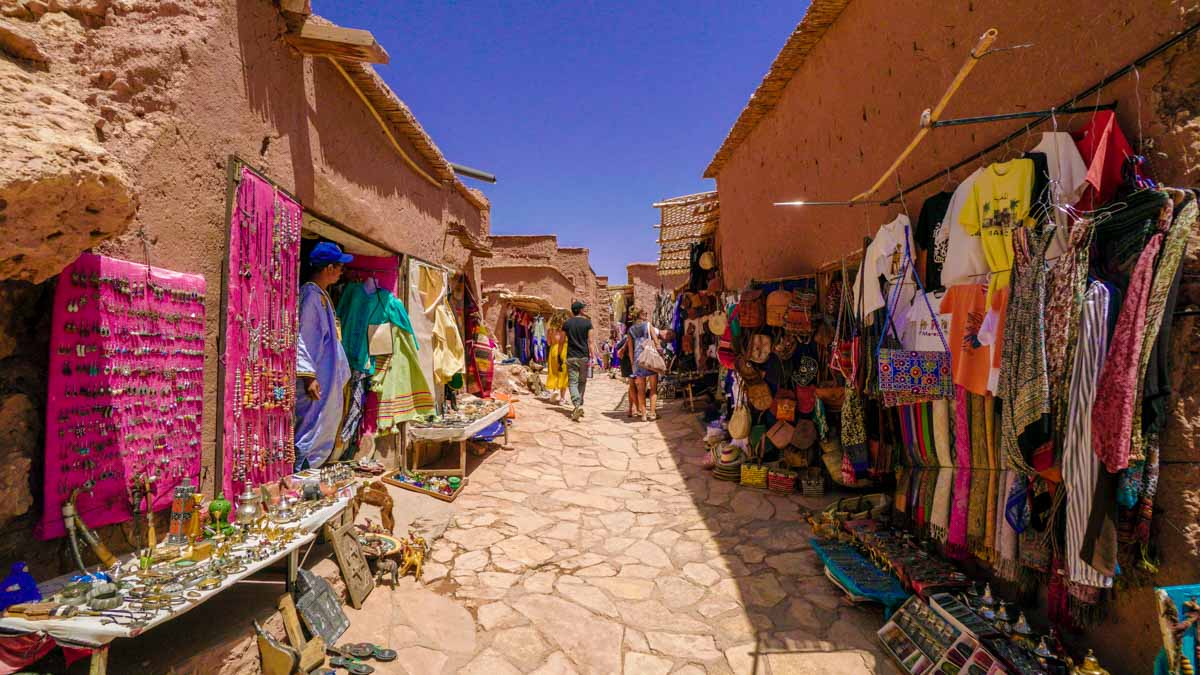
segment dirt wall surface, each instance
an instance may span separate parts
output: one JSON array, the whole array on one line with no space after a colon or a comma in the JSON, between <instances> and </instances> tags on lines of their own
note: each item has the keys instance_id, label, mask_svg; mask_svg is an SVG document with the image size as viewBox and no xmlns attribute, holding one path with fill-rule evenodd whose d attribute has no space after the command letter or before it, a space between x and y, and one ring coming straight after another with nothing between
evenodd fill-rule
<instances>
[{"instance_id":1,"label":"dirt wall surface","mask_svg":"<svg viewBox=\"0 0 1200 675\"><path fill-rule=\"evenodd\" d=\"M851 3L812 50L786 88L774 111L762 119L716 175L721 209L720 244L727 287L740 288L752 277L767 278L804 272L856 248L904 207L773 207L776 200L846 200L872 185L917 131L920 113L937 102L980 35L991 26L999 29L998 47L1030 43L1032 47L996 53L982 59L942 115L947 118L1049 108L1082 91L1197 20L1200 14L1196 0L1129 3L1119 1L1042 3L1033 1L982 3L969 0L916 0L897 13L893 3L869 0ZM1200 124L1193 117L1197 75L1194 53L1200 42L1195 37L1140 70L1140 78L1131 75L1104 90L1092 102L1118 102L1119 122L1132 139L1140 135L1153 143L1152 171L1169 184L1195 184L1200 167ZM1020 127L1019 121L936 129L899 169L900 184L910 184L940 171ZM943 180L907 197L906 204L914 223L923 199L942 188ZM1010 146L1014 155L1036 143L1036 136ZM896 193L896 178L880 189L880 199ZM1079 126L1084 120L1063 118L1059 128ZM976 166L955 171L952 179L961 180Z\"/></svg>"},{"instance_id":2,"label":"dirt wall surface","mask_svg":"<svg viewBox=\"0 0 1200 675\"><path fill-rule=\"evenodd\" d=\"M772 207L774 200L846 200L870 186L914 135L920 112L936 103L981 33L993 26L1000 31L995 47L1030 44L1029 48L994 53L981 61L942 115L948 118L1050 108L1073 96L1200 19L1200 3L1162 1L1131 4L1117 1L1048 3L916 0L897 13L893 4L869 0L851 2L798 69L773 112L766 115L716 174L721 210L719 242L726 287L739 288L750 280L805 272L861 246L862 239L906 209L914 223L924 199L948 183L939 179L893 207ZM1173 415L1163 434L1162 467L1156 507L1160 562L1159 585L1195 583L1200 563L1200 397L1196 383L1200 364L1200 325L1190 316L1173 322ZM1169 185L1192 186L1200 184L1200 124L1194 109L1200 98L1200 39L1195 36L1089 99L1090 103L1118 102L1118 121L1132 142L1144 139L1154 175ZM1150 587L1117 590L1108 621L1073 639L1093 648L1112 672L1149 673L1160 643ZM881 199L986 147L1019 126L1018 122L935 129L876 197ZM1200 286L1194 279L1200 268L1200 241L1192 241L1180 306L1200 303ZM977 166L1030 148L1050 125L951 175L952 182L964 177ZM1059 130L1076 129L1085 119L1058 119Z\"/></svg>"},{"instance_id":3,"label":"dirt wall surface","mask_svg":"<svg viewBox=\"0 0 1200 675\"><path fill-rule=\"evenodd\" d=\"M0 17L37 48L43 62L18 61L0 29L0 92L42 87L63 121L49 120L50 140L65 144L78 137L82 189L107 179L109 188L83 205L103 206L104 223L81 233L64 232L33 272L12 274L18 278L47 279L82 250L117 231L127 233L96 246L97 252L207 277L209 287L203 439L205 486L211 486L216 422L216 355L229 155L237 154L298 198L308 209L396 250L459 269L475 264L469 253L445 230L454 221L482 238L488 236L489 217L449 184L432 185L405 166L374 118L332 64L294 53L281 39L287 27L269 0L194 0L184 3L145 0L0 0ZM7 280L0 291L0 316L17 316L0 329L0 403L6 413L0 435L9 440L1 476L0 560L28 559L38 578L61 572L59 542L29 544L28 532L36 512L45 393L45 331L34 330L48 308L53 285L34 286ZM12 214L40 212L8 201L5 228L44 230L53 222L37 218L15 223ZM56 204L55 182L45 179L40 205ZM117 551L130 549L114 527L103 533ZM429 172L428 163L406 139L396 136L409 154ZM136 216L120 221L126 204L137 204ZM34 466L23 485L19 475L26 464ZM9 276L14 267L0 261L0 271ZM33 119L42 113L32 108L22 113ZM4 101L0 115L12 116Z\"/></svg>"},{"instance_id":4,"label":"dirt wall surface","mask_svg":"<svg viewBox=\"0 0 1200 675\"><path fill-rule=\"evenodd\" d=\"M511 284L523 281L530 288L545 288L547 293L557 293L543 267L548 266L557 270L570 286L570 299L561 303L548 295L542 296L557 306L567 307L576 299L582 300L589 308L584 311L592 318L598 340L609 334L611 323L610 312L603 311L606 304L598 291L597 277L591 267L588 248L560 247L556 235L491 235L493 258L480 260L483 278L499 278L499 272L488 272L489 268L504 268L510 280L507 284L512 291L519 292ZM495 308L495 312L498 316L501 310ZM526 272L518 271L518 266ZM530 294L543 295L536 292Z\"/></svg>"},{"instance_id":5,"label":"dirt wall surface","mask_svg":"<svg viewBox=\"0 0 1200 675\"><path fill-rule=\"evenodd\" d=\"M634 306L641 308L648 314L653 313L656 303L656 296L660 290L671 290L673 287L668 280L659 274L656 263L632 263L627 266L627 283L632 286Z\"/></svg>"}]
</instances>

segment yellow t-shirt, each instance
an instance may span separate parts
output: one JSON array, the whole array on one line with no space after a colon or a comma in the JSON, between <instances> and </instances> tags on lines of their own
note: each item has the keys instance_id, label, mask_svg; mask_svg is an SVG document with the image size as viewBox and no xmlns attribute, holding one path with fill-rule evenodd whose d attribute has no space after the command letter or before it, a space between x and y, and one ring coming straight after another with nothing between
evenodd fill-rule
<instances>
[{"instance_id":1,"label":"yellow t-shirt","mask_svg":"<svg viewBox=\"0 0 1200 675\"><path fill-rule=\"evenodd\" d=\"M978 177L958 218L965 231L971 235L979 234L986 261L993 273L989 283L987 301L989 306L994 292L1009 285L1014 256L1012 238L1014 228L1028 225L1035 165L1028 159L1015 159L1004 163L992 164Z\"/></svg>"}]
</instances>

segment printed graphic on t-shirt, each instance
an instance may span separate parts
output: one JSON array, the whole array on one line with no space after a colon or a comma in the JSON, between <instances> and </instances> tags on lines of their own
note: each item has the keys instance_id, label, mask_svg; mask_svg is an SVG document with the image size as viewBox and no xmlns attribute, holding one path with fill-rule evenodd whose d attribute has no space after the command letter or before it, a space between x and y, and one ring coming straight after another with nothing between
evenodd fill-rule
<instances>
[{"instance_id":1,"label":"printed graphic on t-shirt","mask_svg":"<svg viewBox=\"0 0 1200 675\"><path fill-rule=\"evenodd\" d=\"M969 351L981 348L983 345L978 337L985 317L985 313L976 311L969 311L966 316L966 322L964 327L963 344L963 350Z\"/></svg>"},{"instance_id":2,"label":"printed graphic on t-shirt","mask_svg":"<svg viewBox=\"0 0 1200 675\"><path fill-rule=\"evenodd\" d=\"M982 204L983 216L981 230L986 237L1008 237L1014 228L1015 214L1020 204L1020 200L1002 195Z\"/></svg>"}]
</instances>

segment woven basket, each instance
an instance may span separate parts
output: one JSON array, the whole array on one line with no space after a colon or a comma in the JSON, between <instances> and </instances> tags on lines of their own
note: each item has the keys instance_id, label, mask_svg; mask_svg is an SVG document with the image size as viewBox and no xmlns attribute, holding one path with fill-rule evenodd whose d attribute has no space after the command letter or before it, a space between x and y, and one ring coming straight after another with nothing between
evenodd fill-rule
<instances>
[{"instance_id":1,"label":"woven basket","mask_svg":"<svg viewBox=\"0 0 1200 675\"><path fill-rule=\"evenodd\" d=\"M799 479L802 495L810 497L817 497L825 495L825 482L824 475L819 467L809 467L808 470L800 475Z\"/></svg>"},{"instance_id":2,"label":"woven basket","mask_svg":"<svg viewBox=\"0 0 1200 675\"><path fill-rule=\"evenodd\" d=\"M743 464L741 467L741 478L740 482L742 486L757 488L765 488L767 485L767 479L768 469L765 465L757 464Z\"/></svg>"},{"instance_id":3,"label":"woven basket","mask_svg":"<svg viewBox=\"0 0 1200 675\"><path fill-rule=\"evenodd\" d=\"M797 475L794 471L783 469L773 469L768 472L768 488L773 492L784 494L789 494L795 491L796 487Z\"/></svg>"}]
</instances>

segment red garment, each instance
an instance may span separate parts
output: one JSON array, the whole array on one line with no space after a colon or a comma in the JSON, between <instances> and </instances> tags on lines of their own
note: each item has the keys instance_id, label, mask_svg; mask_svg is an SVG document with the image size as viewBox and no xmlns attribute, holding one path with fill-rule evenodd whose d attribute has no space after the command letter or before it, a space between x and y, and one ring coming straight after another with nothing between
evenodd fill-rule
<instances>
[{"instance_id":1,"label":"red garment","mask_svg":"<svg viewBox=\"0 0 1200 675\"><path fill-rule=\"evenodd\" d=\"M1097 394L1092 413L1093 449L1110 474L1128 467L1131 448L1134 405L1139 385L1137 379L1145 330L1147 305L1153 279L1156 258L1165 236L1160 232L1151 237L1138 259L1131 278L1096 389Z\"/></svg>"},{"instance_id":2,"label":"red garment","mask_svg":"<svg viewBox=\"0 0 1200 675\"><path fill-rule=\"evenodd\" d=\"M1085 127L1072 134L1082 158L1088 167L1085 189L1076 208L1086 211L1091 211L1111 201L1122 182L1122 168L1125 158L1135 153L1118 125L1113 111L1106 110L1096 112Z\"/></svg>"},{"instance_id":3,"label":"red garment","mask_svg":"<svg viewBox=\"0 0 1200 675\"><path fill-rule=\"evenodd\" d=\"M7 635L0 637L0 675L6 675L24 670L41 659L59 644L54 638L45 633L28 633L16 635ZM62 645L66 665L70 665L76 661L92 654L92 649Z\"/></svg>"}]
</instances>

